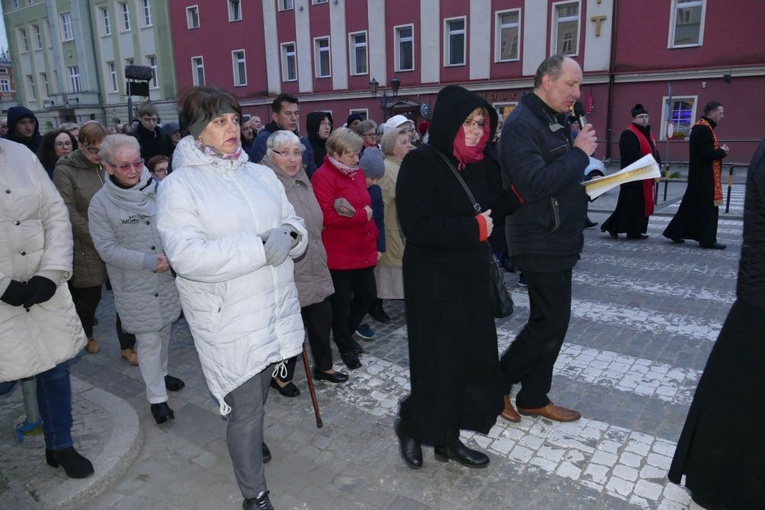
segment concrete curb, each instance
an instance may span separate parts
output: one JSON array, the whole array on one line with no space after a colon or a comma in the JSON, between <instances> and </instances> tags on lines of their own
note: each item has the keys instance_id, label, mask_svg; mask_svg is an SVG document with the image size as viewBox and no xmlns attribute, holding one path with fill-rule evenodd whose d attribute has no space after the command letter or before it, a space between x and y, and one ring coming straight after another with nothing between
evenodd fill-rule
<instances>
[{"instance_id":1,"label":"concrete curb","mask_svg":"<svg viewBox=\"0 0 765 510\"><path fill-rule=\"evenodd\" d=\"M39 503L44 508L72 510L82 507L84 503L106 490L112 483L121 478L137 457L143 444L143 436L136 412L126 401L99 388L93 386L71 375L72 393L102 409L112 420L112 434L104 443L103 451L90 459L96 471L93 476L80 480L71 479L64 483L58 485L55 489L39 495Z\"/></svg>"}]
</instances>

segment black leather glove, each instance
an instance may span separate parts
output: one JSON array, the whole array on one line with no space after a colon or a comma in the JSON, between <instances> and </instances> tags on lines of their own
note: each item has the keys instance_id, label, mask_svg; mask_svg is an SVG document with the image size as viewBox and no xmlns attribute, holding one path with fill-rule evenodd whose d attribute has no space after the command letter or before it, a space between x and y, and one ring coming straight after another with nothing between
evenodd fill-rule
<instances>
[{"instance_id":1,"label":"black leather glove","mask_svg":"<svg viewBox=\"0 0 765 510\"><path fill-rule=\"evenodd\" d=\"M0 298L4 302L12 306L21 306L27 298L28 292L26 284L15 280L12 280L6 290Z\"/></svg>"},{"instance_id":2,"label":"black leather glove","mask_svg":"<svg viewBox=\"0 0 765 510\"><path fill-rule=\"evenodd\" d=\"M31 278L27 283L27 296L24 302L24 306L28 308L36 304L45 302L51 299L55 293L58 286L51 280L42 276L36 275Z\"/></svg>"}]
</instances>

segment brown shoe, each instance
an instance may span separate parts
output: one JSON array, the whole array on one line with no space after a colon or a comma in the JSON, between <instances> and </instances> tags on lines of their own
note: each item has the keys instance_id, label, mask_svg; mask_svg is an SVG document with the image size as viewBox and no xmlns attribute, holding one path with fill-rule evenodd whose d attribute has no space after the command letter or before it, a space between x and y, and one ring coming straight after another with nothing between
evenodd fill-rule
<instances>
[{"instance_id":1,"label":"brown shoe","mask_svg":"<svg viewBox=\"0 0 765 510\"><path fill-rule=\"evenodd\" d=\"M87 344L85 347L85 349L88 353L93 354L100 352L100 347L97 341L96 341L94 337L89 337L88 340Z\"/></svg>"},{"instance_id":2,"label":"brown shoe","mask_svg":"<svg viewBox=\"0 0 765 510\"><path fill-rule=\"evenodd\" d=\"M121 357L124 361L133 366L138 366L138 357L136 352L134 348L130 348L121 350Z\"/></svg>"},{"instance_id":3,"label":"brown shoe","mask_svg":"<svg viewBox=\"0 0 765 510\"><path fill-rule=\"evenodd\" d=\"M513 423L519 423L521 420L521 418L514 408L510 400L509 396L505 395L504 398L504 408L500 415L504 419Z\"/></svg>"},{"instance_id":4,"label":"brown shoe","mask_svg":"<svg viewBox=\"0 0 765 510\"><path fill-rule=\"evenodd\" d=\"M540 416L554 421L565 422L570 422L578 420L581 418L581 414L577 411L564 408L556 405L551 402L546 407L529 409L519 407L518 412L523 415L534 416Z\"/></svg>"}]
</instances>

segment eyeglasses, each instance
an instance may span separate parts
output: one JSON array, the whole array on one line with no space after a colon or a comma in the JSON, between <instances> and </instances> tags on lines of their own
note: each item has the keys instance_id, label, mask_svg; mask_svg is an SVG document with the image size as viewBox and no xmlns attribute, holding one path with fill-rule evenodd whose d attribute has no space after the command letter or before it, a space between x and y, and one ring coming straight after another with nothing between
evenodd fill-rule
<instances>
[{"instance_id":1,"label":"eyeglasses","mask_svg":"<svg viewBox=\"0 0 765 510\"><path fill-rule=\"evenodd\" d=\"M118 165L111 163L107 163L111 166L123 172L125 172L131 169L140 170L144 167L144 159L140 158L132 163L126 163Z\"/></svg>"},{"instance_id":2,"label":"eyeglasses","mask_svg":"<svg viewBox=\"0 0 765 510\"><path fill-rule=\"evenodd\" d=\"M290 152L288 151L279 151L272 149L272 153L273 152L288 159L291 155L294 158L302 158L303 152L305 151L299 150L295 150Z\"/></svg>"},{"instance_id":3,"label":"eyeglasses","mask_svg":"<svg viewBox=\"0 0 765 510\"><path fill-rule=\"evenodd\" d=\"M100 153L100 147L85 146L86 150L91 154L95 155Z\"/></svg>"},{"instance_id":4,"label":"eyeglasses","mask_svg":"<svg viewBox=\"0 0 765 510\"><path fill-rule=\"evenodd\" d=\"M70 141L66 141L62 142L55 142L55 146L58 147L70 147L72 146L72 142Z\"/></svg>"},{"instance_id":5,"label":"eyeglasses","mask_svg":"<svg viewBox=\"0 0 765 510\"><path fill-rule=\"evenodd\" d=\"M476 121L471 119L467 119L463 124L463 128L468 129L475 127L477 127L482 130L483 130L487 122L483 121Z\"/></svg>"}]
</instances>

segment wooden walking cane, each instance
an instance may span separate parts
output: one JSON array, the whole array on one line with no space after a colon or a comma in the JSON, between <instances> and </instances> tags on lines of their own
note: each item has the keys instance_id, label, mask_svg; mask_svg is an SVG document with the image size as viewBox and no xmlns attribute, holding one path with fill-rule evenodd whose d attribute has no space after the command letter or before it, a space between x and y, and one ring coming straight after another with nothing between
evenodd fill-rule
<instances>
[{"instance_id":1,"label":"wooden walking cane","mask_svg":"<svg viewBox=\"0 0 765 510\"><path fill-rule=\"evenodd\" d=\"M323 426L314 386L313 380L305 347L305 344L303 344L302 349L302 358L312 402L314 411L315 413L317 428L322 428Z\"/></svg>"}]
</instances>

